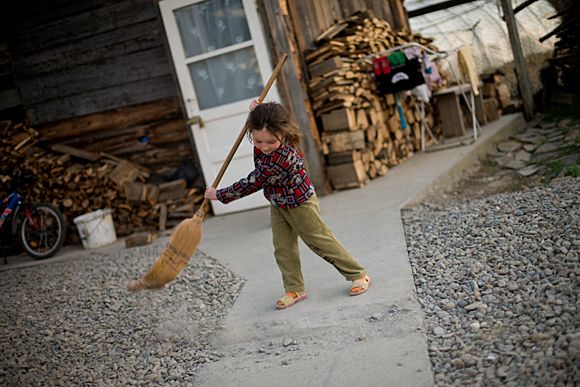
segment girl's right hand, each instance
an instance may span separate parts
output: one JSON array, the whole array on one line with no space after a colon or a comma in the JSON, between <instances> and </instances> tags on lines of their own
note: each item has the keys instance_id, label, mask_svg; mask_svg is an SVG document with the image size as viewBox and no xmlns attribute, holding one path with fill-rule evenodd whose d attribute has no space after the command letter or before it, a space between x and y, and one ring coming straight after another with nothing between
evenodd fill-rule
<instances>
[{"instance_id":1,"label":"girl's right hand","mask_svg":"<svg viewBox=\"0 0 580 387\"><path fill-rule=\"evenodd\" d=\"M257 100L259 99L254 99L251 104L250 107L250 111L252 111L261 103Z\"/></svg>"},{"instance_id":2,"label":"girl's right hand","mask_svg":"<svg viewBox=\"0 0 580 387\"><path fill-rule=\"evenodd\" d=\"M216 189L212 187L207 187L204 194L204 198L206 199L213 200L217 200L217 198Z\"/></svg>"}]
</instances>

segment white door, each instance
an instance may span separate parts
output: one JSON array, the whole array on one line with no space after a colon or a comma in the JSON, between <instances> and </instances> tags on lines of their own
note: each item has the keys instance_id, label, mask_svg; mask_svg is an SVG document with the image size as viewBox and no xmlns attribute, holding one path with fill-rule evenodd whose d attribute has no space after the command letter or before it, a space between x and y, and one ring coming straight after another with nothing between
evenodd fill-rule
<instances>
[{"instance_id":1,"label":"white door","mask_svg":"<svg viewBox=\"0 0 580 387\"><path fill-rule=\"evenodd\" d=\"M255 0L161 0L160 8L188 118L195 120L199 117L201 122L190 124L207 187L212 184L228 153L245 123L251 101L259 96L272 71L271 65L256 8ZM253 169L253 146L244 139L218 187L225 187L245 176ZM266 206L267 202L261 191L226 205L213 200L212 207L216 215ZM274 86L267 95L267 100L280 100Z\"/></svg>"}]
</instances>

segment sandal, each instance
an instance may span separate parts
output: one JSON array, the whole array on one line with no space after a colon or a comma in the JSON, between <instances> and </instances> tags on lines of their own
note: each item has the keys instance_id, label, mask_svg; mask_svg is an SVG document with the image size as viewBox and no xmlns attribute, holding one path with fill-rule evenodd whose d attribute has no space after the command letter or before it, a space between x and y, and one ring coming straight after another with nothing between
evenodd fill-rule
<instances>
[{"instance_id":1,"label":"sandal","mask_svg":"<svg viewBox=\"0 0 580 387\"><path fill-rule=\"evenodd\" d=\"M303 300L307 298L307 295L304 290L299 292L286 292L286 294L279 299L276 303L276 308L279 309L285 309L293 305L298 302Z\"/></svg>"},{"instance_id":2,"label":"sandal","mask_svg":"<svg viewBox=\"0 0 580 387\"><path fill-rule=\"evenodd\" d=\"M371 281L370 277L366 274L365 277L352 281L351 292L350 290L350 295L353 296L359 295L365 293L368 289L370 287Z\"/></svg>"}]
</instances>

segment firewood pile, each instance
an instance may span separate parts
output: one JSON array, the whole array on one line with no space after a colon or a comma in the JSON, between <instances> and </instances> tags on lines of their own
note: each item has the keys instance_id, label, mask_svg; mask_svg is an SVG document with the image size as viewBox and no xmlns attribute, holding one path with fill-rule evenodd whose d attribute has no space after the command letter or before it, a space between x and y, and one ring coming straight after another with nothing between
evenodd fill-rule
<instances>
[{"instance_id":1,"label":"firewood pile","mask_svg":"<svg viewBox=\"0 0 580 387\"><path fill-rule=\"evenodd\" d=\"M487 122L491 122L500 118L502 114L508 114L520 110L522 105L522 100L512 98L509 88L505 80L505 76L502 72L498 71L495 73L482 76L482 84L481 88L483 100L483 106L485 117Z\"/></svg>"},{"instance_id":2,"label":"firewood pile","mask_svg":"<svg viewBox=\"0 0 580 387\"><path fill-rule=\"evenodd\" d=\"M21 123L15 124L3 120L0 124L0 163L2 167L0 171L0 195L6 196L12 179L16 176L33 175L33 182L18 183L18 190L24 195L27 202L36 203L49 203L59 207L65 216L70 227L75 227L72 220L77 216L103 208L112 208L117 236L124 236L137 232L163 230L194 214L194 209L203 199L203 194L196 188L187 189L185 180L181 179L155 184L150 182L151 173L148 169L118 157L104 153L95 153L60 144L46 147L39 144L39 132ZM70 232L69 244L79 242L75 232Z\"/></svg>"},{"instance_id":3,"label":"firewood pile","mask_svg":"<svg viewBox=\"0 0 580 387\"><path fill-rule=\"evenodd\" d=\"M184 121L177 100L169 99L133 106L125 107L109 111L69 119L46 124L35 128L40 134L39 140L46 145L60 144L91 152L103 152L136 163L156 172L175 167L183 160L192 159L191 147L188 137L188 129Z\"/></svg>"},{"instance_id":4,"label":"firewood pile","mask_svg":"<svg viewBox=\"0 0 580 387\"><path fill-rule=\"evenodd\" d=\"M578 80L580 77L580 2L576 1L570 1L566 2L562 2L561 11L557 14L548 18L550 19L561 17L561 24L549 33L539 39L541 43L555 35L557 40L554 46L553 57L549 59L549 65L544 71L544 86L550 90L580 95L580 86Z\"/></svg>"},{"instance_id":5,"label":"firewood pile","mask_svg":"<svg viewBox=\"0 0 580 387\"><path fill-rule=\"evenodd\" d=\"M339 21L320 34L316 40L317 47L305 53L310 76L308 86L314 112L320 119L322 149L326 157L329 177L335 189L361 187L370 179L385 175L390 168L399 164L421 148L421 124L420 101L411 95L405 96L401 102L407 126L404 130L399 115L394 94L383 95L378 92L372 74L372 65L363 58L369 54L379 53L391 48L414 42L436 50L431 44L431 40L414 33L403 31L394 32L388 22L370 16L365 12L359 12L346 19ZM430 104L425 104L425 125L437 132L434 127L433 110Z\"/></svg>"}]
</instances>

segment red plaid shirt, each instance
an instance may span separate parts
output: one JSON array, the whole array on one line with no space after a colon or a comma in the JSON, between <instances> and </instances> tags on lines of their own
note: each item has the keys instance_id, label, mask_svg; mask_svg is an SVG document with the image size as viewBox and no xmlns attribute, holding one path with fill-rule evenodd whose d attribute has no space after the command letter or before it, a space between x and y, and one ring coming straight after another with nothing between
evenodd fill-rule
<instances>
[{"instance_id":1,"label":"red plaid shirt","mask_svg":"<svg viewBox=\"0 0 580 387\"><path fill-rule=\"evenodd\" d=\"M299 151L293 146L283 145L268 156L254 146L254 160L255 168L249 175L228 187L217 190L217 197L219 201L225 204L263 189L264 195L269 202L280 208L293 208L299 206L310 198L314 193L314 188L310 182L303 164L303 158Z\"/></svg>"}]
</instances>

